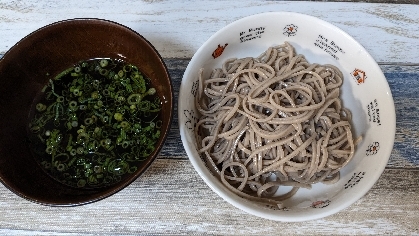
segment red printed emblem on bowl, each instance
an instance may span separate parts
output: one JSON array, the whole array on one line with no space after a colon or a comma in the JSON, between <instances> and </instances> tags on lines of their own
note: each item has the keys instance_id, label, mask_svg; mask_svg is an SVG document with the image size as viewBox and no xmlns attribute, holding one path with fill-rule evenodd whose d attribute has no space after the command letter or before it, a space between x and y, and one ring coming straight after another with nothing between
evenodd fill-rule
<instances>
[{"instance_id":1,"label":"red printed emblem on bowl","mask_svg":"<svg viewBox=\"0 0 419 236\"><path fill-rule=\"evenodd\" d=\"M355 80L358 85L364 83L367 77L366 73L363 71L359 69L353 69L355 70L351 72L352 79L353 78Z\"/></svg>"},{"instance_id":2,"label":"red printed emblem on bowl","mask_svg":"<svg viewBox=\"0 0 419 236\"><path fill-rule=\"evenodd\" d=\"M222 54L224 50L228 45L228 43L227 43L223 46L222 46L219 44L217 48L216 48L212 54L212 55L214 59L218 57Z\"/></svg>"}]
</instances>

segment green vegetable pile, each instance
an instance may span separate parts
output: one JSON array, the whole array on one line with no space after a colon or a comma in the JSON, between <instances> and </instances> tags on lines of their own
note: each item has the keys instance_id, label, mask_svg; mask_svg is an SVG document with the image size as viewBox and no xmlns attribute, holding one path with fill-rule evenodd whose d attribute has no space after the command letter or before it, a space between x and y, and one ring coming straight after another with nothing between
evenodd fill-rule
<instances>
[{"instance_id":1,"label":"green vegetable pile","mask_svg":"<svg viewBox=\"0 0 419 236\"><path fill-rule=\"evenodd\" d=\"M34 114L29 124L30 136L30 145L35 153L37 160L48 173L57 180L65 184L79 188L90 188L107 186L119 182L125 176L136 171L139 164L153 152L160 136L162 122L160 116L161 102L149 79L140 72L137 67L119 60L109 59L94 59L81 62L59 74L46 85L37 100Z\"/></svg>"}]
</instances>

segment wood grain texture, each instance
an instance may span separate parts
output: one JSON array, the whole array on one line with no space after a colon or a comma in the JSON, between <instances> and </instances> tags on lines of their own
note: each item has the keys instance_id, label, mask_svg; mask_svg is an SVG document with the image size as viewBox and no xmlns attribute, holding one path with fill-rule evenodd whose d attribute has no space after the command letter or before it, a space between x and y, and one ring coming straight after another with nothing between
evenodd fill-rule
<instances>
[{"instance_id":1,"label":"wood grain texture","mask_svg":"<svg viewBox=\"0 0 419 236\"><path fill-rule=\"evenodd\" d=\"M103 235L107 234L116 235L163 235L167 234L174 235L198 234L217 235L246 235L333 234L385 234L389 233L402 234L419 234L419 203L417 197L419 193L419 170L411 170L387 169L372 189L362 198L353 205L339 213L323 219L301 223L283 223L266 220L246 214L226 202L208 188L195 171L188 160L180 160L158 159L144 175L124 190L110 197L99 202L79 207L58 208L42 206L22 200L4 188L0 188L0 233L17 234L69 234L82 232L86 234Z\"/></svg>"},{"instance_id":2,"label":"wood grain texture","mask_svg":"<svg viewBox=\"0 0 419 236\"><path fill-rule=\"evenodd\" d=\"M46 235L69 235L82 233L88 235L119 234L140 234L145 235L182 234L265 235L281 233L288 234L419 234L419 155L419 127L417 118L419 115L417 89L419 85L419 66L380 65L389 83L395 102L397 120L395 145L386 170L372 190L367 195L350 207L342 212L324 219L311 222L286 224L259 219L234 208L209 189L197 174L189 162L180 139L176 114L168 138L157 160L144 175L127 188L117 194L97 203L73 208L54 208L42 206L29 202L15 195L3 186L0 186L0 234L27 235L39 234ZM174 84L175 101L177 101L181 79L190 59L164 59Z\"/></svg>"},{"instance_id":3,"label":"wood grain texture","mask_svg":"<svg viewBox=\"0 0 419 236\"><path fill-rule=\"evenodd\" d=\"M252 14L271 11L291 11L309 14L330 22L345 30L363 45L380 64L390 86L396 109L396 134L394 147L386 169L376 184L367 194L354 204L341 212L323 219L301 223L284 223L265 220L248 214L227 203L207 186L192 167L183 148L179 134L176 104L172 128L159 157L143 175L122 191L102 201L79 207L48 207L29 202L17 196L0 184L0 235L199 235L375 235L380 234L419 235L419 89L419 5L394 3L408 3L419 4L418 0L364 0L371 3L349 2L345 0L325 1L258 1L254 0L230 1L193 0L189 1L145 0L126 1L122 0L59 1L55 0L38 0L12 1L0 0L0 57L23 37L42 26L64 19L88 17L109 19L130 27L146 37L164 57L174 84L176 103L182 77L192 55L212 34L233 21Z\"/></svg>"},{"instance_id":4,"label":"wood grain texture","mask_svg":"<svg viewBox=\"0 0 419 236\"><path fill-rule=\"evenodd\" d=\"M81 1L27 0L25 1L0 1L0 26L2 39L0 43L0 53L4 53L22 38L33 31L48 24L61 20L72 18L82 18L87 17L108 19L125 25L140 33L148 39L165 58L190 58L199 47L213 34L226 25L243 17L258 13L276 11L292 11L311 15L332 23L349 33L365 47L378 62L392 62L417 63L419 51L419 31L416 27L419 23L419 5L397 4L334 2L278 1L258 1L254 0L232 1L213 1L209 0L201 1L196 0L188 1L130 1L100 0Z\"/></svg>"},{"instance_id":5,"label":"wood grain texture","mask_svg":"<svg viewBox=\"0 0 419 236\"><path fill-rule=\"evenodd\" d=\"M408 168L415 167L419 167L419 127L418 123L419 111L419 97L418 93L419 83L419 66L381 66L391 89L395 105L396 113L396 130L395 141L391 157L387 166L390 167L403 167Z\"/></svg>"}]
</instances>

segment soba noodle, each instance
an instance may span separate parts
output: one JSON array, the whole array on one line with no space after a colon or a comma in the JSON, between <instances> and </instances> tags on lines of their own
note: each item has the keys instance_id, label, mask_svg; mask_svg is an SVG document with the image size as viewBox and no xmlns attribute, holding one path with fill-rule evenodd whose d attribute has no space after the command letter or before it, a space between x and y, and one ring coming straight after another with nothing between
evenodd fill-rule
<instances>
[{"instance_id":1,"label":"soba noodle","mask_svg":"<svg viewBox=\"0 0 419 236\"><path fill-rule=\"evenodd\" d=\"M272 47L256 58L227 59L221 68L214 69L209 79L203 78L203 68L200 72L198 90L195 102L196 107L201 115L195 130L199 152L209 168L222 182L231 191L244 198L281 207L281 202L295 194L300 187L311 188L312 184L320 182L331 185L339 180L339 170L353 158L355 146L350 125L351 113L342 106L339 98L343 75L336 66L311 64L301 55L297 55L290 44L286 43L278 46ZM290 191L279 196L275 194L280 186L293 186Z\"/></svg>"}]
</instances>

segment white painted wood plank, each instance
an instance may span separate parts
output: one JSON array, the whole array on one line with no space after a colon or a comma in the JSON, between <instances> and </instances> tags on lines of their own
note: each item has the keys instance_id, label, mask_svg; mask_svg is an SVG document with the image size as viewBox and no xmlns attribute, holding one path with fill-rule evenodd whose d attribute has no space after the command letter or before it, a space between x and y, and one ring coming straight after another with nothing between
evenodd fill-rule
<instances>
[{"instance_id":1,"label":"white painted wood plank","mask_svg":"<svg viewBox=\"0 0 419 236\"><path fill-rule=\"evenodd\" d=\"M120 192L104 200L88 205L77 207L46 207L23 200L13 194L4 187L0 187L0 233L9 234L30 234L77 233L101 235L105 234L118 235L126 234L137 235L160 235L164 234L179 235L193 234L228 235L316 234L320 235L329 234L395 234L399 235L414 234L419 234L419 204L418 200L419 188L419 170L385 170L378 182L366 195L350 207L339 213L320 220L298 223L284 223L265 220L245 213L229 204L209 189L196 172L188 160L157 159L142 177Z\"/></svg>"},{"instance_id":2,"label":"white painted wood plank","mask_svg":"<svg viewBox=\"0 0 419 236\"><path fill-rule=\"evenodd\" d=\"M163 57L190 58L194 53L212 34L233 21L252 14L271 11L290 11L313 15L336 25L347 32L364 45L367 49L378 62L418 63L419 47L419 5L370 3L326 2L295 2L246 0L224 1L200 0L182 1L151 1L93 0L86 1L82 0L67 1L47 0L6 1L2 0L0 4L0 28L1 32L0 49L0 55L6 51L24 36L43 26L56 21L72 18L94 17L112 20L130 27L143 35L154 44Z\"/></svg>"}]
</instances>

